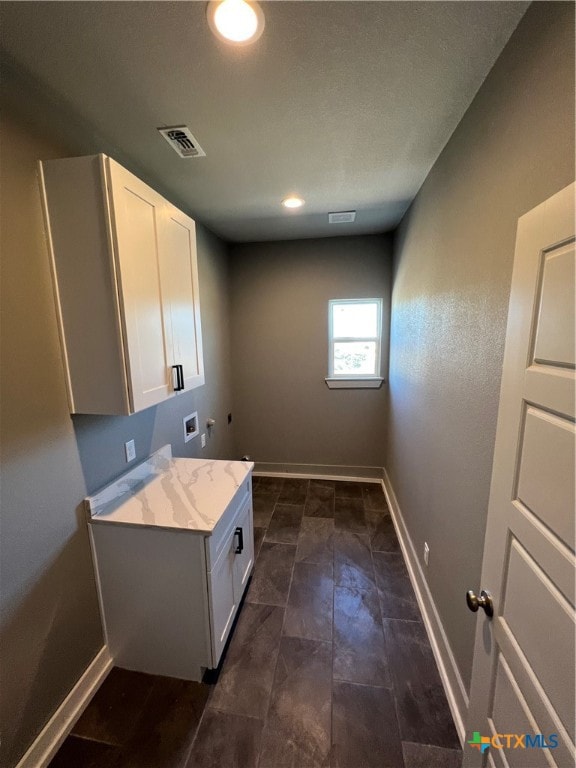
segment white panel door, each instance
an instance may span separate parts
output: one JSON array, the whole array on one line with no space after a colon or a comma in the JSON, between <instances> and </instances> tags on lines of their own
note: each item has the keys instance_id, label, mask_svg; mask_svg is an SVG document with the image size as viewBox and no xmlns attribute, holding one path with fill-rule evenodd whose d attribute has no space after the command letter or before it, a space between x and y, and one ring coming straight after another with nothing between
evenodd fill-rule
<instances>
[{"instance_id":1,"label":"white panel door","mask_svg":"<svg viewBox=\"0 0 576 768\"><path fill-rule=\"evenodd\" d=\"M574 198L574 183L519 219L516 246L481 587L492 594L494 613L492 620L480 610L477 626L468 724L463 765L476 768L487 765L524 768L547 766L567 767L575 765L575 555L574 526L575 504L575 357L574 352L575 292Z\"/></svg>"},{"instance_id":2,"label":"white panel door","mask_svg":"<svg viewBox=\"0 0 576 768\"><path fill-rule=\"evenodd\" d=\"M111 197L111 215L113 219L114 247L120 282L120 305L127 351L126 360L130 390L131 410L137 411L162 401L173 394L164 328L159 266L158 236L165 202L161 196L129 172L108 158L109 190Z\"/></svg>"},{"instance_id":3,"label":"white panel door","mask_svg":"<svg viewBox=\"0 0 576 768\"><path fill-rule=\"evenodd\" d=\"M162 293L166 331L169 336L170 366L180 366L183 378L177 388L183 384L183 389L191 389L204 383L199 291L197 268L195 222L170 204L166 203L163 217L160 244Z\"/></svg>"}]
</instances>

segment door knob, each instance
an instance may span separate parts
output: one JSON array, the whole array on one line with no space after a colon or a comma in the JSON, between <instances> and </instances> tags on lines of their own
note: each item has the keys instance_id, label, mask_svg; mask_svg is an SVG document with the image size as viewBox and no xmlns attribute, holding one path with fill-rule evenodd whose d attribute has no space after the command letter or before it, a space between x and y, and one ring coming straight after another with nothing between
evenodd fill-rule
<instances>
[{"instance_id":1,"label":"door knob","mask_svg":"<svg viewBox=\"0 0 576 768\"><path fill-rule=\"evenodd\" d=\"M488 617L493 617L493 603L492 596L486 590L482 590L479 597L470 589L466 594L466 600L468 608L473 612L477 612L479 608L483 609Z\"/></svg>"}]
</instances>

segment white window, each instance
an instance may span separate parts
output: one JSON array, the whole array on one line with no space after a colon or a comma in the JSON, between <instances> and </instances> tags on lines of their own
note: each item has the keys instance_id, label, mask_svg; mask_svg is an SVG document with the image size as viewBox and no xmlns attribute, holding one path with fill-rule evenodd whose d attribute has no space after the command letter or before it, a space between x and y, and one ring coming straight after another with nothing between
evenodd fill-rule
<instances>
[{"instance_id":1,"label":"white window","mask_svg":"<svg viewBox=\"0 0 576 768\"><path fill-rule=\"evenodd\" d=\"M326 381L330 388L354 387L380 387L382 380L380 373L382 318L382 299L329 300L329 374Z\"/></svg>"}]
</instances>

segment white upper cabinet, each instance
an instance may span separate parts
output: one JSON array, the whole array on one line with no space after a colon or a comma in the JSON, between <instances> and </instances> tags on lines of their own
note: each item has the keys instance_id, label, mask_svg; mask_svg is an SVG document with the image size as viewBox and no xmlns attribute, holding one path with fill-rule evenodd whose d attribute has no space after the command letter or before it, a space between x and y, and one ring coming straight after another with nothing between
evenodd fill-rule
<instances>
[{"instance_id":1,"label":"white upper cabinet","mask_svg":"<svg viewBox=\"0 0 576 768\"><path fill-rule=\"evenodd\" d=\"M169 347L172 351L171 365L181 365L183 370L183 383L186 390L204 384L201 335L195 331L200 328L200 311L196 257L195 225L192 220L169 203L164 209L163 236L161 243L161 282L163 287L165 323L170 340Z\"/></svg>"},{"instance_id":2,"label":"white upper cabinet","mask_svg":"<svg viewBox=\"0 0 576 768\"><path fill-rule=\"evenodd\" d=\"M164 327L163 310L163 289L160 282L162 223L165 202L162 197L115 162L108 160L106 164L108 172L108 187L112 224L111 231L121 297L119 309L127 346L126 362L132 410L137 411L164 400L171 395L171 383L168 373L170 362L168 346L169 339Z\"/></svg>"},{"instance_id":3,"label":"white upper cabinet","mask_svg":"<svg viewBox=\"0 0 576 768\"><path fill-rule=\"evenodd\" d=\"M143 182L108 157L96 156L41 162L41 176L52 263L56 301L59 317L71 413L126 414L139 411L204 383L195 230L194 222Z\"/></svg>"}]
</instances>

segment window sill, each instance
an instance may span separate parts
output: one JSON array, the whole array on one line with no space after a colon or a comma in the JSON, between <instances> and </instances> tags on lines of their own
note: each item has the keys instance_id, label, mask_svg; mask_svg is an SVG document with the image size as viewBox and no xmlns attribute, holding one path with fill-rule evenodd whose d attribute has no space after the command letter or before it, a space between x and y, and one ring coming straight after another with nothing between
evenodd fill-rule
<instances>
[{"instance_id":1,"label":"window sill","mask_svg":"<svg viewBox=\"0 0 576 768\"><path fill-rule=\"evenodd\" d=\"M345 389L368 388L380 388L384 380L382 377L353 377L349 378L341 377L328 377L324 379L329 389Z\"/></svg>"}]
</instances>

